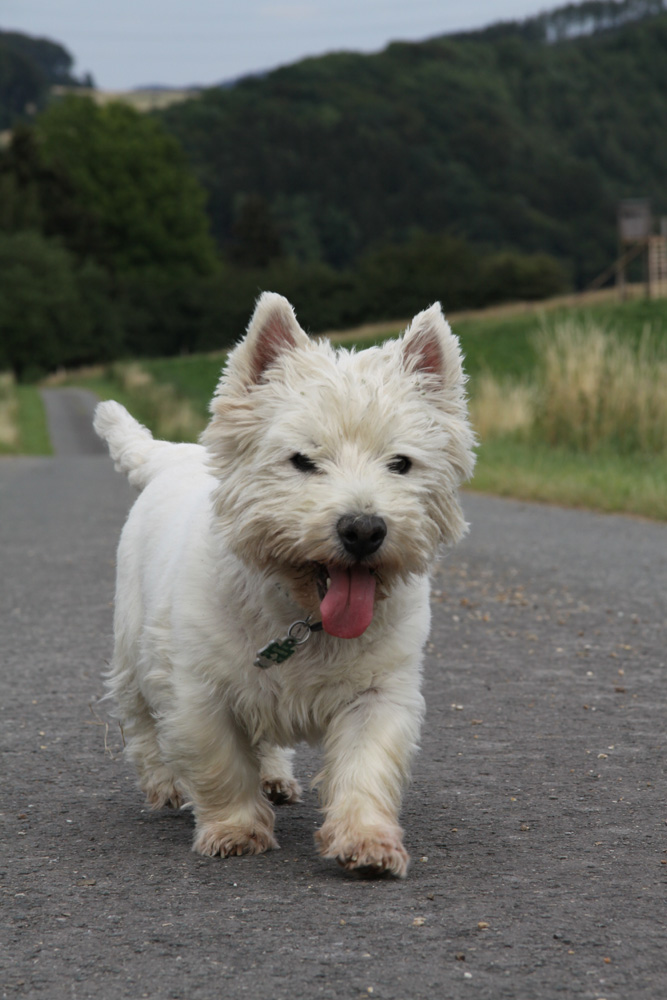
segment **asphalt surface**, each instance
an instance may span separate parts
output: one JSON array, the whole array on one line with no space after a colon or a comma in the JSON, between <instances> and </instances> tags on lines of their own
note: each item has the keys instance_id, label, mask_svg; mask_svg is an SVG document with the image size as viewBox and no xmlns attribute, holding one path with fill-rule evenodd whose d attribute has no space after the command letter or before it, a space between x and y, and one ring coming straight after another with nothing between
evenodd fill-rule
<instances>
[{"instance_id":1,"label":"asphalt surface","mask_svg":"<svg viewBox=\"0 0 667 1000\"><path fill-rule=\"evenodd\" d=\"M41 389L41 394L47 417L53 450L55 456L75 456L107 454L106 444L95 434L92 425L92 418L98 399L95 394L85 389L70 387L62 388Z\"/></svg>"},{"instance_id":2,"label":"asphalt surface","mask_svg":"<svg viewBox=\"0 0 667 1000\"><path fill-rule=\"evenodd\" d=\"M175 999L181 1000L330 998L539 1000L660 1000L667 995L666 602L667 529L662 525L467 495L464 503L472 525L470 536L438 568L434 585L434 627L426 661L427 714L422 743L402 816L412 863L406 881L361 881L316 856L312 838L319 818L314 793L278 812L279 851L245 859L205 859L191 853L192 819L188 814L146 811L131 770L120 755L121 737L100 704L101 676L112 649L111 624L115 545L133 493L104 457L1 460L0 464L0 576L3 781L2 915L0 997ZM305 784L317 767L316 751L299 751L299 775Z\"/></svg>"}]
</instances>

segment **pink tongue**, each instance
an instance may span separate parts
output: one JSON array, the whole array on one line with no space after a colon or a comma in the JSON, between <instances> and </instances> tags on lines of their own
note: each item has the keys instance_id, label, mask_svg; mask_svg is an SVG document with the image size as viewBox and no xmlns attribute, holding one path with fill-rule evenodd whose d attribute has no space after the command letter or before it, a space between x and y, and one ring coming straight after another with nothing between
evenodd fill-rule
<instances>
[{"instance_id":1,"label":"pink tongue","mask_svg":"<svg viewBox=\"0 0 667 1000\"><path fill-rule=\"evenodd\" d=\"M372 620L374 608L375 576L365 567L354 567L347 569L329 566L327 570L332 583L320 607L324 630L329 634L343 638L356 638L364 632Z\"/></svg>"}]
</instances>

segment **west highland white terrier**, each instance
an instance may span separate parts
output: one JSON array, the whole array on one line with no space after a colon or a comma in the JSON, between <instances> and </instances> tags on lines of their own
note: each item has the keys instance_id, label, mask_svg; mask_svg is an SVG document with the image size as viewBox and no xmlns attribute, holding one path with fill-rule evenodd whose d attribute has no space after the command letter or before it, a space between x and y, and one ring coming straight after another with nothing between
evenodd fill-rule
<instances>
[{"instance_id":1,"label":"west highland white terrier","mask_svg":"<svg viewBox=\"0 0 667 1000\"><path fill-rule=\"evenodd\" d=\"M96 410L95 429L107 442L116 465L141 492L123 530L118 551L114 654L108 682L141 785L151 807L192 805L196 823L193 849L204 855L254 854L275 847L273 803L298 801L301 790L292 771L293 746L300 741L323 742L323 765L317 780L325 822L315 835L321 854L352 870L405 876L408 860L398 820L401 798L418 738L424 705L420 689L422 649L429 630L429 568L441 545L458 542L466 529L456 490L472 473L474 438L468 423L459 345L437 304L416 316L402 337L356 354L307 337L286 298L269 292L261 295L244 340L231 353L211 404L211 420L198 445L158 441L117 402L102 402Z\"/></svg>"}]
</instances>

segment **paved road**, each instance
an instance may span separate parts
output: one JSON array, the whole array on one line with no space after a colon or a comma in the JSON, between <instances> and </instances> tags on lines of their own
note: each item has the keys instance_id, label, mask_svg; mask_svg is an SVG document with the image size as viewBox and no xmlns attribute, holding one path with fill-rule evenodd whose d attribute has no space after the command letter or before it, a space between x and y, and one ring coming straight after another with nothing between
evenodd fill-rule
<instances>
[{"instance_id":1,"label":"paved road","mask_svg":"<svg viewBox=\"0 0 667 1000\"><path fill-rule=\"evenodd\" d=\"M41 389L41 395L44 403L54 454L58 456L75 456L107 454L106 446L95 433L92 426L92 416L98 400L94 393L83 388L61 388Z\"/></svg>"},{"instance_id":2,"label":"paved road","mask_svg":"<svg viewBox=\"0 0 667 1000\"><path fill-rule=\"evenodd\" d=\"M311 838L318 819L314 795L279 812L277 831L282 849L258 858L204 859L189 852L192 821L186 814L147 813L130 770L118 753L120 737L95 702L102 693L101 673L110 654L115 543L132 493L103 457L0 461L2 736L4 755L1 997L217 1000L323 998L526 1000L660 1000L667 981L667 878L665 564L667 529L645 522L467 496L472 534L438 569L435 582L435 624L426 666L427 721L403 817L413 862L406 882L356 880L316 856ZM305 749L299 756L302 779L314 773L317 755Z\"/></svg>"}]
</instances>

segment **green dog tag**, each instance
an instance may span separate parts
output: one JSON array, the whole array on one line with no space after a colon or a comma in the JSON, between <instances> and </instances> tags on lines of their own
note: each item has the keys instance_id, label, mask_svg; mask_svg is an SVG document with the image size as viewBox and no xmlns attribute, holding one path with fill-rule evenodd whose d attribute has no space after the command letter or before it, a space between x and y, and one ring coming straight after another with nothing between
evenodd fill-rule
<instances>
[{"instance_id":1,"label":"green dog tag","mask_svg":"<svg viewBox=\"0 0 667 1000\"><path fill-rule=\"evenodd\" d=\"M289 628L286 636L269 642L266 646L259 650L254 661L254 665L262 669L267 669L275 664L280 664L292 656L298 646L306 642L313 631L322 630L321 622L311 626L308 620L294 622Z\"/></svg>"}]
</instances>

